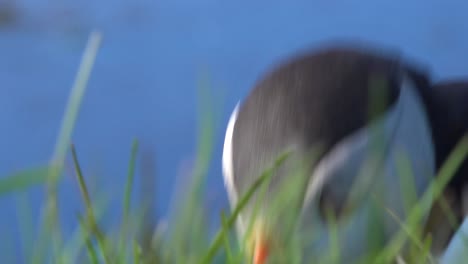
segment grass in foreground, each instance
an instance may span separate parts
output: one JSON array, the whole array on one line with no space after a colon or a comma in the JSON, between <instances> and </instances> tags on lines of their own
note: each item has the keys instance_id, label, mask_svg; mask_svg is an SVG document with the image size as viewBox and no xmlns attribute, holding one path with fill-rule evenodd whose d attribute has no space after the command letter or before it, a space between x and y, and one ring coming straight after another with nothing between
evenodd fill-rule
<instances>
[{"instance_id":1,"label":"grass in foreground","mask_svg":"<svg viewBox=\"0 0 468 264\"><path fill-rule=\"evenodd\" d=\"M35 242L22 239L24 244L22 255L26 257L28 263L186 263L206 264L211 263L245 263L249 256L243 245L249 242L234 235L235 222L242 210L255 194L262 191L275 169L280 166L288 157L287 153L280 157L272 167L265 171L246 193L240 199L236 207L231 210L219 214L219 230L212 237L204 203L204 182L212 150L213 124L210 109L202 109L197 162L188 188L182 191L183 197L175 207L167 227L161 223L148 226L144 224L145 210L143 206L136 208L131 206L131 199L134 186L136 162L139 148L137 140L133 144L128 165L127 182L122 202L123 212L120 226L115 230L104 230L100 224L100 219L105 209L105 204L100 197L92 197L88 188L85 174L79 160L79 155L71 142L73 127L101 36L93 34L89 43L72 92L55 152L49 165L25 171L6 177L0 178L0 196L18 194L32 186L41 185L47 186L47 196L45 201L41 229ZM388 210L385 217L392 218L401 225L401 230L389 243L383 244L379 237L378 212L373 216L375 225L370 226L376 235L368 238L377 247L367 256L363 256L363 263L391 263L401 253L405 245L409 245L408 263L433 262L434 258L429 253L430 239L422 236L420 221L430 208L468 153L468 138L464 138L448 160L422 198L418 200L414 193L414 184L411 180L411 169L402 154L400 173L403 191L407 204L408 219L398 219ZM68 153L72 156L78 185L83 201L85 211L77 215L78 223L72 237L62 237L57 209L57 185L61 178L65 160ZM283 251L275 254L278 263L346 263L341 258L338 244L340 239L336 231L337 220L333 213L328 212L331 234L328 250L321 258L304 259L299 250L302 240L313 238L313 234L302 232L295 233L294 218L290 218L292 228ZM285 191L278 199L278 212L288 206L289 196L294 191ZM21 229L30 229L30 213L25 210L20 213ZM386 211L377 205L376 210ZM203 101L202 106L210 104ZM117 198L123 195L115 194Z\"/></svg>"}]
</instances>

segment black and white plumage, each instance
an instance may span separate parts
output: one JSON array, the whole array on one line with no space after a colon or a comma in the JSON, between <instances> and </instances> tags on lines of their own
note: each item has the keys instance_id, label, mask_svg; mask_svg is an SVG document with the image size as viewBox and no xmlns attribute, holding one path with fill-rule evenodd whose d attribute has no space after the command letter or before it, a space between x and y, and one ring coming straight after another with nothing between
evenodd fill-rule
<instances>
[{"instance_id":1,"label":"black and white plumage","mask_svg":"<svg viewBox=\"0 0 468 264\"><path fill-rule=\"evenodd\" d=\"M372 209L371 195L402 219L406 218L401 192L400 179L397 175L397 157L402 151L409 158L415 179L416 193L420 196L434 176L447 154L447 148L452 147L452 138L441 144L439 138L447 136L451 123L445 129L438 126L443 123L438 111L446 107L435 95L426 73L418 67L407 64L398 54L369 49L361 46L336 45L326 48L303 53L277 66L258 82L246 99L235 107L227 127L223 155L223 170L226 188L232 207L236 204L239 198L265 169L270 166L283 151L292 151L292 157L305 164L305 173L293 177L304 177L303 189L296 192L304 194L298 219L304 228L313 230L319 241L313 248L306 248L307 252L317 253L327 245L329 236L323 213L320 209L323 204L329 205L339 213L350 191L350 187L357 179L362 166L369 157L371 127L383 128L383 152L378 156L375 168L363 171L373 182L363 199L359 200L349 216L339 223L341 256L351 262L370 248L363 242L367 237L368 223L364 216ZM269 207L269 202L283 190L282 182L290 180L292 176L288 172L289 165L274 175L262 206ZM281 230L281 219L275 219L272 229L263 229L263 223L257 223L257 244L272 238L271 230ZM250 219L254 201L241 213L238 223L239 234L243 235ZM372 94L385 94L386 102L370 117L369 103ZM400 226L388 216L384 221L383 234L388 239ZM317 146L320 150L318 159L309 159ZM462 136L457 130L453 136L453 141ZM261 214L254 222L265 222ZM372 85L373 80L378 80L384 85Z\"/></svg>"}]
</instances>

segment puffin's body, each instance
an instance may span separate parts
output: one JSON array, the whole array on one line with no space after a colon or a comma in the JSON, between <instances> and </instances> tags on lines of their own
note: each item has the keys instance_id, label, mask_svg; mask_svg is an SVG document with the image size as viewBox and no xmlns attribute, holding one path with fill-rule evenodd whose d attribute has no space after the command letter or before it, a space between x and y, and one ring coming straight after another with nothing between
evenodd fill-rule
<instances>
[{"instance_id":1,"label":"puffin's body","mask_svg":"<svg viewBox=\"0 0 468 264\"><path fill-rule=\"evenodd\" d=\"M436 164L437 168L441 167L450 153L463 136L468 134L468 80L451 80L435 83L426 99L426 103L430 119L435 146L436 153ZM433 250L439 252L444 249L461 222L463 221L468 211L467 189L468 177L468 161L465 160L450 181L444 193L443 197L451 208L457 221L457 226L453 229L446 214L442 209L439 204L435 204L432 211L427 224L426 229L437 236L439 240L433 240Z\"/></svg>"},{"instance_id":2,"label":"puffin's body","mask_svg":"<svg viewBox=\"0 0 468 264\"><path fill-rule=\"evenodd\" d=\"M358 46L342 45L303 53L279 65L260 80L243 102L237 105L232 114L227 127L223 155L223 173L230 202L233 207L239 199L262 173L285 151L290 152L292 161L288 161L273 175L264 199L260 200L260 213L254 217L254 204L258 196L253 199L238 218L238 231L241 236L245 235L249 222L253 220L254 232L252 249L256 263L264 263L267 250L281 243L282 216L270 220L265 210L280 193L285 191L285 183L295 180L302 183L295 191L299 198L298 223L305 230L311 230L319 239L303 250L313 255L328 246L329 232L323 209L324 205L329 206L338 217L341 256L349 263L355 261L373 246L364 243L369 221L366 217L375 209L376 201L400 217L406 218L401 190L402 180L398 177L397 155L405 151L413 172L416 196L420 197L455 144L466 131L468 115L463 115L464 107L448 107L452 102L452 95L444 91L450 89L466 97L467 93L461 88L452 88L459 84L441 83L434 90L425 71L402 60L399 54L374 50ZM354 203L347 216L339 219L353 182L367 176L369 186ZM384 239L390 238L401 227L387 214L382 229ZM375 135L379 135L382 142L381 152L371 153ZM451 186L460 186L466 179L459 173ZM294 164L301 164L301 173L295 174L291 173ZM369 159L373 159L375 166L362 168ZM373 106L372 99L381 99L380 104ZM461 114L451 119L445 117L454 113ZM465 121L464 125L454 125L460 121Z\"/></svg>"},{"instance_id":3,"label":"puffin's body","mask_svg":"<svg viewBox=\"0 0 468 264\"><path fill-rule=\"evenodd\" d=\"M468 80L451 80L433 84L431 91L431 95L430 104L428 108L429 115L431 118L431 123L436 145L437 166L441 166L445 159L449 154L461 138L468 133ZM449 185L454 191L458 201L462 198L463 189L468 181L468 162L464 162L453 178Z\"/></svg>"}]
</instances>

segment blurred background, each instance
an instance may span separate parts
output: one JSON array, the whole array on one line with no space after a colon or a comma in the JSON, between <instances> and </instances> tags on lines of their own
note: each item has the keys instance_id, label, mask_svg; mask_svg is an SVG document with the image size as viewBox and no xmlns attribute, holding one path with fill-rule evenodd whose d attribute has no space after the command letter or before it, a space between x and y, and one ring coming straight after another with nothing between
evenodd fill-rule
<instances>
[{"instance_id":1,"label":"blurred background","mask_svg":"<svg viewBox=\"0 0 468 264\"><path fill-rule=\"evenodd\" d=\"M236 102L244 97L261 74L279 60L302 49L313 47L330 40L343 39L367 41L402 50L406 55L428 65L436 80L468 75L468 3L460 1L373 1L369 0L349 1L332 0L290 1L155 0L73 1L0 0L0 177L9 175L19 170L47 163L51 157L68 97L90 32L94 29L102 31L103 39L82 105L73 138L87 179L92 189L108 192L112 197L105 221L114 222L120 215L132 139L138 138L140 143L139 175L145 167L147 174L158 178L144 183L137 181L136 189L143 185L155 192L155 214L162 218L166 217L171 203L178 196L173 191L178 180L191 166L196 154L199 121L197 117L200 84L207 84L216 114L213 157L208 174L207 201L215 223L219 221L219 209L228 207L221 172L221 155L225 125ZM18 237L18 204L28 200L32 209L31 222L36 223L43 197L43 187L37 187L21 196L13 195L0 198L0 236ZM83 208L71 161L67 161L66 173L59 190L60 214L65 232L71 232L76 225L76 213ZM2 239L1 243L20 243ZM12 246L0 244L0 249Z\"/></svg>"}]
</instances>

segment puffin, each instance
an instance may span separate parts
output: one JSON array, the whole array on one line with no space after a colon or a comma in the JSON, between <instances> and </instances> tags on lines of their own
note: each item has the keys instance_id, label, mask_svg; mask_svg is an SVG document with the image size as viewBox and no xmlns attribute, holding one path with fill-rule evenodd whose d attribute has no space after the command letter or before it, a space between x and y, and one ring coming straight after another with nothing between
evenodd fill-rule
<instances>
[{"instance_id":1,"label":"puffin","mask_svg":"<svg viewBox=\"0 0 468 264\"><path fill-rule=\"evenodd\" d=\"M253 264L288 263L288 259L271 263L273 256L280 258L282 249L291 246L299 250L302 259L309 260L328 256L330 245L336 246L342 263L356 263L368 257L368 253L378 249L381 241L388 242L401 228L399 221L408 218L408 210L425 192L449 154L468 129L468 82L458 80L433 83L428 68L407 58L398 50L348 42L339 44L335 43L301 51L289 56L270 68L254 85L245 98L236 104L227 123L222 156L223 178L230 205L234 208L255 182L286 152L286 158L271 173L270 177L257 189L236 219L236 232ZM458 225L462 222L461 196L467 181L468 166L466 161L447 186L447 192L457 213ZM421 219L421 225L427 225L425 232L435 232L444 219L431 221L431 217L440 215L440 210L433 209ZM444 232L444 247L453 231ZM301 236L297 245L290 235L295 233ZM405 193L409 188L413 197L412 202ZM378 240L368 239L377 236Z\"/></svg>"}]
</instances>

